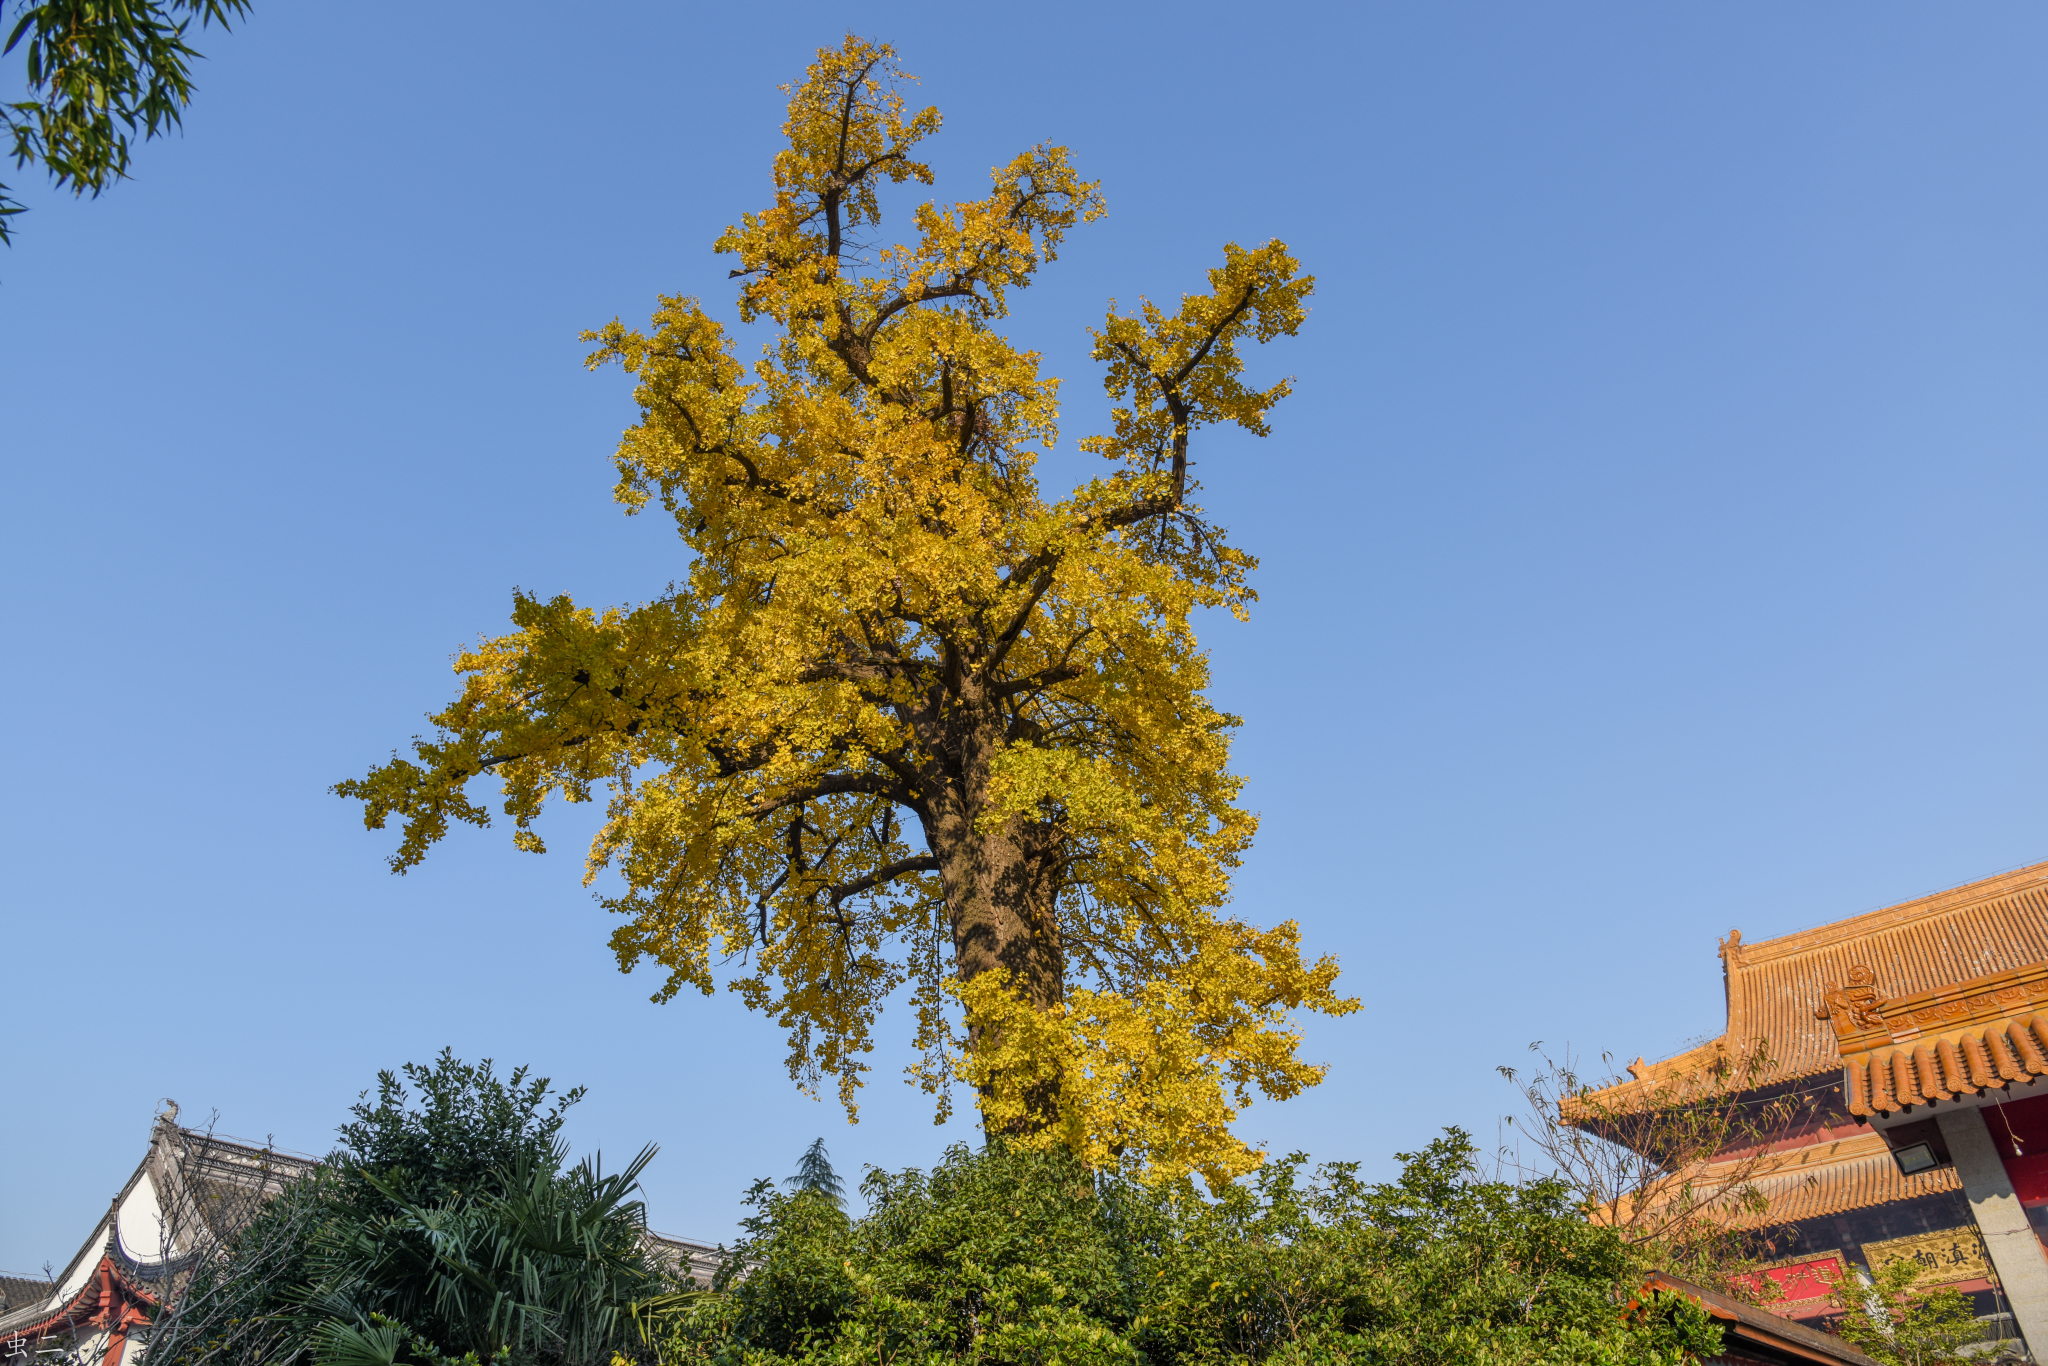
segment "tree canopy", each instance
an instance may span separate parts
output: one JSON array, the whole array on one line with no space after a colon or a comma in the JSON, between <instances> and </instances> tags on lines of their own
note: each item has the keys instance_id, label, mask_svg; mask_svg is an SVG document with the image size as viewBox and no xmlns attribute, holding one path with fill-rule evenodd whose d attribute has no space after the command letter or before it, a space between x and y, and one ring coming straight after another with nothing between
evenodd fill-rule
<instances>
[{"instance_id":1,"label":"tree canopy","mask_svg":"<svg viewBox=\"0 0 2048 1366\"><path fill-rule=\"evenodd\" d=\"M250 0L41 0L24 6L6 41L5 55L25 43L27 98L0 105L0 122L9 137L15 165L43 164L56 187L95 197L114 182L127 176L133 137L149 140L178 125L194 90L189 64L201 55L184 41L195 18L201 27L246 16ZM11 219L24 210L0 183L0 244L11 243Z\"/></svg>"},{"instance_id":2,"label":"tree canopy","mask_svg":"<svg viewBox=\"0 0 2048 1366\"><path fill-rule=\"evenodd\" d=\"M469 785L494 777L521 849L543 848L533 823L549 799L608 801L586 870L619 874L613 947L623 969L650 958L668 972L657 999L729 985L788 1031L790 1075L809 1090L832 1077L851 1116L884 1002L903 991L916 1017L913 1074L946 1114L955 1078L974 1085L985 1126L1028 1146L1065 1145L1095 1165L1141 1156L1156 1174L1226 1182L1260 1160L1228 1127L1254 1093L1286 1098L1324 1075L1299 1055L1295 1011L1348 1012L1331 958L1305 958L1294 920L1264 929L1223 911L1256 823L1226 762L1236 718L1215 708L1191 618L1199 608L1246 614L1254 564L1193 501L1191 442L1218 423L1261 435L1290 382L1246 383L1244 349L1298 331L1312 285L1283 244L1225 245L1203 291L1109 315L1092 334L1114 413L1110 431L1082 441L1106 470L1060 499L1040 493L1033 461L1057 439L1058 381L996 331L1011 298L1104 203L1061 146L1037 145L995 169L986 198L916 206L907 240L882 235L883 191L935 179L916 151L941 125L935 108L909 114L894 49L848 36L791 88L772 204L743 216L715 245L734 258L740 320L772 335L752 363L696 298L664 296L647 332L613 322L593 333L592 366L617 363L636 378L641 416L619 445L617 497L631 514L658 502L690 553L686 579L641 606L592 610L560 596L516 595L510 631L460 653L461 696L433 717L438 733L336 791L363 801L369 827L404 822L393 868L406 870L457 821L485 826L491 814Z\"/></svg>"},{"instance_id":3,"label":"tree canopy","mask_svg":"<svg viewBox=\"0 0 2048 1366\"><path fill-rule=\"evenodd\" d=\"M797 1172L784 1183L796 1190L810 1192L830 1201L836 1207L844 1207L844 1183L832 1166L822 1135L813 1142L800 1157Z\"/></svg>"},{"instance_id":4,"label":"tree canopy","mask_svg":"<svg viewBox=\"0 0 2048 1366\"><path fill-rule=\"evenodd\" d=\"M1675 1366L1718 1355L1722 1335L1699 1307L1677 1297L1639 1294L1638 1264L1614 1231L1589 1224L1561 1182L1507 1184L1482 1178L1468 1137L1454 1130L1405 1161L1397 1181L1370 1186L1343 1162L1311 1168L1301 1153L1270 1164L1210 1200L1088 1169L1067 1152L1027 1152L1000 1141L978 1154L957 1147L932 1171L872 1172L862 1186L867 1212L854 1218L812 1193L783 1194L760 1182L724 1293L670 1320L656 1347L664 1366L822 1366L881 1361L1180 1366L1286 1363L1290 1366Z\"/></svg>"},{"instance_id":5,"label":"tree canopy","mask_svg":"<svg viewBox=\"0 0 2048 1366\"><path fill-rule=\"evenodd\" d=\"M331 1165L353 1181L376 1181L378 1189L396 1190L400 1199L427 1206L497 1188L504 1173L524 1165L545 1165L556 1147L567 1110L584 1098L583 1086L554 1094L549 1077L531 1077L524 1066L500 1080L491 1059L468 1065L445 1047L431 1065L407 1062L398 1072L379 1072L374 1106L367 1090L351 1108L352 1118L337 1130L342 1144Z\"/></svg>"}]
</instances>

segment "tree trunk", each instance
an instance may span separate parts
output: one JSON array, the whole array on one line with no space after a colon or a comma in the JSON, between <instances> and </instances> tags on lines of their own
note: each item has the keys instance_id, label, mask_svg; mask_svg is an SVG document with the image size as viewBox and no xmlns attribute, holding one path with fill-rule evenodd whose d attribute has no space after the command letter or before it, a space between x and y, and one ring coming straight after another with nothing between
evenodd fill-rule
<instances>
[{"instance_id":1,"label":"tree trunk","mask_svg":"<svg viewBox=\"0 0 2048 1366\"><path fill-rule=\"evenodd\" d=\"M1012 816L995 830L979 831L974 826L986 803L989 765L1007 738L999 722L985 723L959 735L952 753L957 760L938 787L926 827L927 841L940 865L957 977L964 984L997 967L1008 969L1011 992L1037 1010L1049 1010L1063 1001L1065 960L1056 913L1058 832L1052 823ZM1026 1131L1038 1129L1055 1117L1058 1085L1046 1084L1027 1093ZM984 1025L971 1017L967 1022L970 1049L984 1043Z\"/></svg>"}]
</instances>

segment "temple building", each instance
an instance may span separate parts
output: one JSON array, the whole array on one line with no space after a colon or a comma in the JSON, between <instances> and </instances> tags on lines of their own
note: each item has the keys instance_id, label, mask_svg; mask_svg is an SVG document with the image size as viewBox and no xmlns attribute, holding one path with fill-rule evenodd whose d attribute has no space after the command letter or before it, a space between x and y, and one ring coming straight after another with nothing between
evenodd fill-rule
<instances>
[{"instance_id":1,"label":"temple building","mask_svg":"<svg viewBox=\"0 0 2048 1366\"><path fill-rule=\"evenodd\" d=\"M245 1227L265 1200L319 1165L317 1159L179 1126L174 1102L153 1124L148 1149L81 1246L63 1268L40 1277L0 1274L0 1366L59 1360L75 1366L136 1366L146 1351L149 1326L167 1293L187 1271ZM649 1232L646 1241L652 1254L706 1286L724 1259L721 1248Z\"/></svg>"},{"instance_id":2,"label":"temple building","mask_svg":"<svg viewBox=\"0 0 2048 1366\"><path fill-rule=\"evenodd\" d=\"M1631 1067L1632 1079L1588 1096L1592 1112L1615 1113L1669 1091L1675 1078L1730 1073L1727 1060L1763 1054L1770 1068L1741 1083L1753 1110L1773 1116L1769 1131L1748 1133L1694 1172L1707 1189L1718 1174L1734 1173L1768 1200L1768 1209L1730 1216L1768 1240L1778 1292L1771 1312L1820 1326L1833 1311L1832 1288L1846 1277L1868 1276L1903 1258L1922 1265L1921 1286L1953 1286L1971 1298L1989 1336L2048 1342L2048 1016L2048 862L1794 934L1749 944L1734 930L1721 943L1728 1019L1721 1035L1670 1059Z\"/></svg>"},{"instance_id":3,"label":"temple building","mask_svg":"<svg viewBox=\"0 0 2048 1366\"><path fill-rule=\"evenodd\" d=\"M189 1269L204 1248L218 1245L248 1223L263 1201L318 1165L314 1159L178 1127L174 1105L154 1123L147 1151L74 1256L60 1270L46 1277L0 1275L0 1358L12 1366L58 1354L86 1366L118 1366L135 1357L168 1285Z\"/></svg>"}]
</instances>

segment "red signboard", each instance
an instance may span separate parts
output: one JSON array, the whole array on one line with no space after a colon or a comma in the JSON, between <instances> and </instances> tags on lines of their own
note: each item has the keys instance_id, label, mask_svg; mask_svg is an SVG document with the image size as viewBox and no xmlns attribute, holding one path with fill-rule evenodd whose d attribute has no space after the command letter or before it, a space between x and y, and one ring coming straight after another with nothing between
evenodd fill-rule
<instances>
[{"instance_id":1,"label":"red signboard","mask_svg":"<svg viewBox=\"0 0 2048 1366\"><path fill-rule=\"evenodd\" d=\"M1736 1278L1736 1283L1753 1295L1763 1288L1760 1276L1768 1277L1777 1292L1767 1300L1767 1307L1780 1313L1806 1302L1826 1300L1843 1276L1842 1262L1837 1254L1830 1254L1819 1258L1767 1268L1757 1275Z\"/></svg>"}]
</instances>

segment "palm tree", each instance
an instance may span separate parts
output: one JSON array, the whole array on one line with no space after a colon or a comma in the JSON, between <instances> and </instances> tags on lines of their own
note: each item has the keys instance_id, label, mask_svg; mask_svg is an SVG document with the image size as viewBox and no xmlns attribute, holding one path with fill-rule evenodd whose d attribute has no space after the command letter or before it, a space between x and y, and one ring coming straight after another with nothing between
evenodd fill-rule
<instances>
[{"instance_id":1,"label":"palm tree","mask_svg":"<svg viewBox=\"0 0 2048 1366\"><path fill-rule=\"evenodd\" d=\"M523 1160L503 1175L504 1191L422 1210L370 1177L401 1209L398 1218L374 1223L335 1223L315 1241L315 1282L307 1303L323 1321L312 1337L322 1366L393 1366L398 1360L433 1361L472 1352L484 1363L510 1351L516 1359L569 1366L601 1366L634 1328L635 1304L672 1288L645 1252L643 1208L633 1196L640 1173L655 1152L650 1145L624 1171L606 1176L592 1159L563 1170L559 1149L552 1162Z\"/></svg>"}]
</instances>

